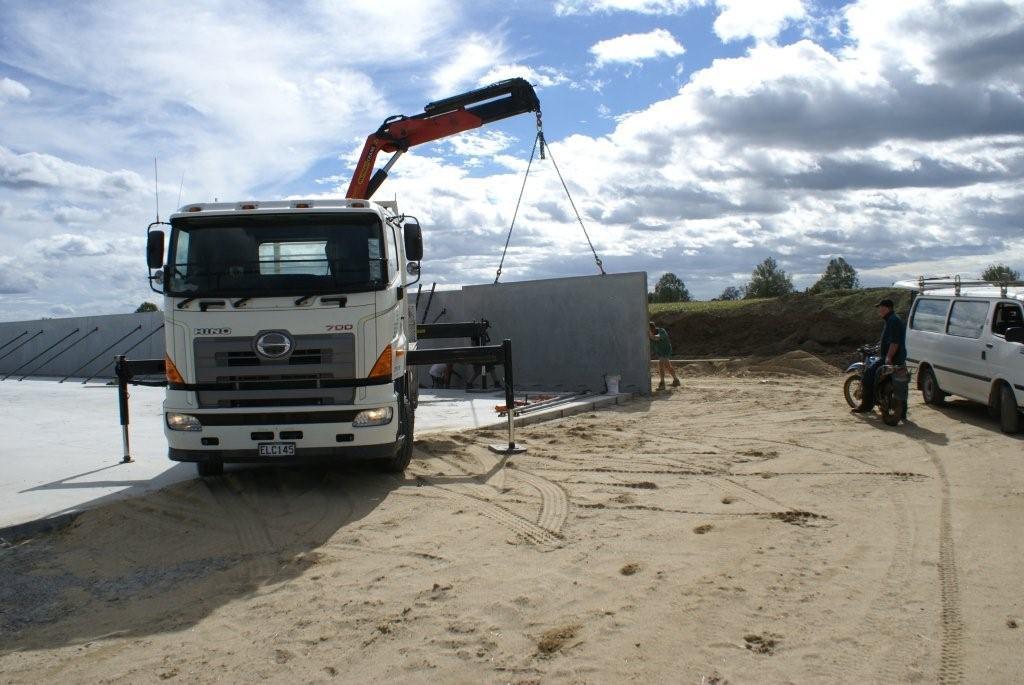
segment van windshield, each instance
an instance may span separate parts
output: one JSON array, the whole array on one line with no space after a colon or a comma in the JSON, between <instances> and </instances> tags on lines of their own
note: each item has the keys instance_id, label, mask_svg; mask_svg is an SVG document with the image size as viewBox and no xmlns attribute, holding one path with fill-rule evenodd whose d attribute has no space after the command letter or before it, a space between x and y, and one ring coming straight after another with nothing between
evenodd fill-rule
<instances>
[{"instance_id":1,"label":"van windshield","mask_svg":"<svg viewBox=\"0 0 1024 685\"><path fill-rule=\"evenodd\" d=\"M171 252L168 266L168 295L185 297L303 295L380 290L387 284L386 257L379 218L373 213L345 214L279 214L247 216L186 217L172 220Z\"/></svg>"}]
</instances>

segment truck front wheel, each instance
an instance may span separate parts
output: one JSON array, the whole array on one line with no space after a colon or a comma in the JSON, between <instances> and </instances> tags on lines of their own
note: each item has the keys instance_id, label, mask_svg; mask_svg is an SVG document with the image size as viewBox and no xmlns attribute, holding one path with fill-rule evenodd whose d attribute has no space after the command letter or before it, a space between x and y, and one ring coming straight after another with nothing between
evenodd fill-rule
<instances>
[{"instance_id":1,"label":"truck front wheel","mask_svg":"<svg viewBox=\"0 0 1024 685\"><path fill-rule=\"evenodd\" d=\"M404 472L411 460L413 451L414 415L413 407L407 392L401 392L398 410L398 436L399 444L398 449L394 457L382 460L377 465L382 472L397 473Z\"/></svg>"}]
</instances>

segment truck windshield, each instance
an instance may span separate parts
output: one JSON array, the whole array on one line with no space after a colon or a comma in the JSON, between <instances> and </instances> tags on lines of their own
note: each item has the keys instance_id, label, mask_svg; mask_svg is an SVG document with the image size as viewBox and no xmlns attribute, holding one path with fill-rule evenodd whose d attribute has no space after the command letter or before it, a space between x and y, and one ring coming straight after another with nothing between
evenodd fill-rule
<instances>
[{"instance_id":1,"label":"truck windshield","mask_svg":"<svg viewBox=\"0 0 1024 685\"><path fill-rule=\"evenodd\" d=\"M167 294L188 297L215 296L246 296L251 297L298 294L308 295L383 289L387 282L385 249L380 221L376 214L298 214L290 215L191 217L173 219Z\"/></svg>"}]
</instances>

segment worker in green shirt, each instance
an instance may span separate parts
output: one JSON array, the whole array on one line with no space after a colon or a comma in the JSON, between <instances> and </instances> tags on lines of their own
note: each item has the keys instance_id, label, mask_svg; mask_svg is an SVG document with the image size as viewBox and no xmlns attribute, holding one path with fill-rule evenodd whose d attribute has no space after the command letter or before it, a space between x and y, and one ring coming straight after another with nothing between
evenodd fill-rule
<instances>
[{"instance_id":1,"label":"worker in green shirt","mask_svg":"<svg viewBox=\"0 0 1024 685\"><path fill-rule=\"evenodd\" d=\"M651 342L652 351L659 362L659 367L660 381L658 389L665 389L665 374L667 369L673 378L672 385L674 388L680 386L680 382L671 363L670 358L672 351L671 343L667 331L663 328L657 327L653 321L649 322L649 335Z\"/></svg>"}]
</instances>

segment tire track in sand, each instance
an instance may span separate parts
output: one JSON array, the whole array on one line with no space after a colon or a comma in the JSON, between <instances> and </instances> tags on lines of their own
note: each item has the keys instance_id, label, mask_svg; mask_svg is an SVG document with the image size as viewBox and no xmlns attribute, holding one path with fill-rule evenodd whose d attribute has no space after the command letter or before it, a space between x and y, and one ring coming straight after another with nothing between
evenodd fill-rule
<instances>
[{"instance_id":1,"label":"tire track in sand","mask_svg":"<svg viewBox=\"0 0 1024 685\"><path fill-rule=\"evenodd\" d=\"M561 532L568 518L569 504L569 498L565 490L557 484L547 479L527 471L516 469L510 472L515 478L522 481L537 490L541 496L541 509L536 523L541 527L561 537Z\"/></svg>"},{"instance_id":2,"label":"tire track in sand","mask_svg":"<svg viewBox=\"0 0 1024 685\"><path fill-rule=\"evenodd\" d=\"M451 498L461 500L471 500L471 504L478 512L526 540L547 551L561 547L563 543L561 535L548 530L486 497L476 494L477 488L471 488L467 486L441 485L433 484L435 490L440 492ZM422 478L429 483L430 478Z\"/></svg>"},{"instance_id":3,"label":"tire track in sand","mask_svg":"<svg viewBox=\"0 0 1024 685\"><path fill-rule=\"evenodd\" d=\"M943 683L963 683L964 676L962 646L964 630L958 580L959 573L956 563L954 543L952 533L952 521L950 484L945 468L940 459L928 445L922 444L922 448L928 454L938 473L941 485L942 499L939 526L939 562L938 567L941 603L941 630L942 638L938 682Z\"/></svg>"},{"instance_id":4,"label":"tire track in sand","mask_svg":"<svg viewBox=\"0 0 1024 685\"><path fill-rule=\"evenodd\" d=\"M879 643L863 642L863 636L882 636L910 632L903 618L898 625L894 624L899 609L905 605L904 592L913 579L913 539L908 502L901 486L890 482L887 486L888 502L891 506L893 535L889 563L882 576L863 586L874 594L852 629L841 638L843 649L835 649L835 642L826 642L822 647L831 653L827 669L829 678L839 682L868 682L893 683L907 681L907 674L900 670L903 645L896 640L883 641ZM844 565L847 559L843 559L838 565Z\"/></svg>"},{"instance_id":5,"label":"tire track in sand","mask_svg":"<svg viewBox=\"0 0 1024 685\"><path fill-rule=\"evenodd\" d=\"M441 455L441 461L461 471L468 482L453 483L445 478L425 473L417 473L416 478L447 498L470 502L474 509L520 537L546 551L561 547L564 543L561 531L568 517L568 498L565 492L551 481L531 473L517 470L513 472L509 467L494 469L501 461L482 457L476 450L468 450L461 456L469 458L470 463L461 463ZM494 498L503 495L506 473L515 473L516 477L540 492L541 500L536 523L497 502ZM473 466L483 470L483 474L473 472L466 466ZM480 478L491 471L489 478Z\"/></svg>"}]
</instances>

